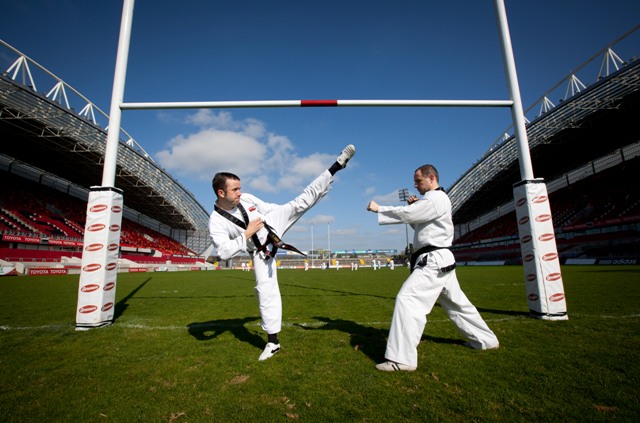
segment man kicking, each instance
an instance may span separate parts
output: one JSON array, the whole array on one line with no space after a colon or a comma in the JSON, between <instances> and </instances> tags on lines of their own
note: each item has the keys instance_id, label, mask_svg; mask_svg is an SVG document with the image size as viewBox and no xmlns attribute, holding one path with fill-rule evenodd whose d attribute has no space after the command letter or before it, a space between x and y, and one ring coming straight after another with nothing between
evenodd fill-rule
<instances>
[{"instance_id":1,"label":"man kicking","mask_svg":"<svg viewBox=\"0 0 640 423\"><path fill-rule=\"evenodd\" d=\"M329 192L335 173L344 168L355 152L354 145L347 145L332 166L310 183L298 197L283 205L267 203L252 195L241 192L240 178L234 174L223 172L215 174L212 183L213 189L217 197L214 209L210 216L209 227L215 250L222 260L227 260L247 251L252 256L256 281L255 289L257 294L262 322L262 329L267 333L268 343L259 358L260 362L269 358L280 350L278 334L281 330L282 314L282 304L277 277L277 268L274 257L278 248L292 249L280 239L299 218Z\"/></svg>"}]
</instances>

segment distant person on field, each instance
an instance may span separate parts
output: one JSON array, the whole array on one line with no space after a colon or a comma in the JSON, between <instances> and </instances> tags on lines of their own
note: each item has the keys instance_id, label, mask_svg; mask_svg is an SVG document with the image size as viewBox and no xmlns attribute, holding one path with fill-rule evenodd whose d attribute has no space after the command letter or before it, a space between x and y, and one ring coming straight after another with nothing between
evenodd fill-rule
<instances>
[{"instance_id":1,"label":"distant person on field","mask_svg":"<svg viewBox=\"0 0 640 423\"><path fill-rule=\"evenodd\" d=\"M413 244L417 249L411 256L410 267L411 273L401 288L397 296L385 354L387 361L376 365L377 369L384 371L414 371L417 367L417 348L426 325L428 315L437 301L462 335L470 340L463 345L471 348L484 350L499 348L499 341L483 320L476 308L468 299L460 288L455 269L455 258L449 249L453 240L454 230L450 200L439 184L439 176L434 166L427 164L417 169L414 174L414 185L422 197L411 196L404 207L380 206L372 200L366 209L378 214L378 224L409 224L414 230Z\"/></svg>"},{"instance_id":2,"label":"distant person on field","mask_svg":"<svg viewBox=\"0 0 640 423\"><path fill-rule=\"evenodd\" d=\"M277 277L275 256L278 248L291 248L280 239L295 222L329 192L335 173L344 168L349 160L355 153L355 147L349 144L337 158L335 163L308 185L300 195L293 200L283 205L267 203L250 194L242 194L240 178L233 174L224 172L215 174L212 183L213 189L217 197L214 209L210 216L209 229L217 253L224 261L248 251L252 255L256 284L255 289L257 293L263 329L267 334L268 340L266 347L259 357L260 362L269 358L280 350L278 334L281 330L282 314L282 304Z\"/></svg>"}]
</instances>

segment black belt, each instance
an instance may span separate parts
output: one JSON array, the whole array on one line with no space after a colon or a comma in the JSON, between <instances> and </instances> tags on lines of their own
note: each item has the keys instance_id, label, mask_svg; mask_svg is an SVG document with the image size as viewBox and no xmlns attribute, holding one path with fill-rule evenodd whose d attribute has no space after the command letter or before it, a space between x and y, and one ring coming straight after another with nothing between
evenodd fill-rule
<instances>
[{"instance_id":1,"label":"black belt","mask_svg":"<svg viewBox=\"0 0 640 423\"><path fill-rule=\"evenodd\" d=\"M265 227L268 232L267 241L262 247L258 248L258 251L264 251L268 258L271 254L271 256L275 256L278 248L280 248L291 251L295 252L307 258L307 255L303 253L295 247L291 245L286 243L277 235L272 227L265 222L263 222ZM271 251L267 250L266 247L269 243L273 244L273 247Z\"/></svg>"},{"instance_id":2,"label":"black belt","mask_svg":"<svg viewBox=\"0 0 640 423\"><path fill-rule=\"evenodd\" d=\"M418 258L422 255L428 253L441 249L447 249L447 247L439 247L427 245L421 248L412 254L410 260L410 272L413 272L415 265L418 264L422 266L426 265L426 258L420 262L416 263ZM452 265L444 267L439 269L441 273L448 273L456 268L456 264L455 261Z\"/></svg>"},{"instance_id":3,"label":"black belt","mask_svg":"<svg viewBox=\"0 0 640 423\"><path fill-rule=\"evenodd\" d=\"M441 268L440 267L440 272L443 273L447 273L455 269L456 268L456 264L455 261L452 265Z\"/></svg>"},{"instance_id":4,"label":"black belt","mask_svg":"<svg viewBox=\"0 0 640 423\"><path fill-rule=\"evenodd\" d=\"M306 257L306 255L293 246L285 243L282 240L275 232L273 228L265 222L263 222L268 234L264 244L261 244L256 233L251 238L256 248L256 252L263 252L268 260L276 255L278 248L293 251ZM248 215L242 204L238 203L238 208L243 216L244 222L222 209L215 205L214 208L219 214L238 226L246 230L249 223ZM270 245L272 245L271 249L266 248Z\"/></svg>"}]
</instances>

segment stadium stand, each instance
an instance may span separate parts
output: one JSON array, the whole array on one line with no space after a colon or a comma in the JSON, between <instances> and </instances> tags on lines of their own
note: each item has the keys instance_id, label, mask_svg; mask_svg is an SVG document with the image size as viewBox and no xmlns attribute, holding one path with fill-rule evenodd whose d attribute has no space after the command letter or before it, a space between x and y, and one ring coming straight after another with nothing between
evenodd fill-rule
<instances>
[{"instance_id":1,"label":"stadium stand","mask_svg":"<svg viewBox=\"0 0 640 423\"><path fill-rule=\"evenodd\" d=\"M0 259L7 261L36 261L59 262L65 257L81 257L84 228L86 201L63 195L59 192L36 183L5 172L0 172L5 188L0 193L0 232L4 235L14 235L13 240L9 241L3 236L0 242ZM172 238L125 218L123 224L121 241L122 257L134 262L147 264L184 263L195 264L200 260L197 254Z\"/></svg>"},{"instance_id":2,"label":"stadium stand","mask_svg":"<svg viewBox=\"0 0 640 423\"><path fill-rule=\"evenodd\" d=\"M637 26L575 69L584 73L594 66L598 72L594 82L580 85L585 89L567 89L556 105L549 99L563 89L563 81L572 84L579 79L574 71L525 111L526 116L536 105L541 105L538 116L527 116L527 131L535 176L545 180L549 194L559 254L564 263L579 260L627 260L635 262L640 258L640 196L636 184L640 167L640 128L636 123L640 101L640 62L633 57L623 62L611 49L632 34L640 34ZM0 259L11 261L53 261L77 263L81 254L88 189L100 180L108 116L74 89L0 39L0 45L14 64L0 76L0 133L4 140L0 154L0 176L4 184L0 196ZM123 189L126 197L121 242L121 261L136 264L194 263L197 259L193 252L206 256L212 251L207 231L208 213L187 190L153 161L131 136L121 129L116 186ZM497 142L447 190L452 201L456 231L454 250L459 263L520 263L521 259L513 201L513 184L520 181L515 137L506 130ZM32 70L40 73L53 87L63 86L73 99L55 97L61 90L36 91ZM302 266L303 259L283 257L285 265ZM227 264L232 267L249 258L244 257ZM593 59L600 56L604 58L599 66ZM637 42L632 42L633 54L637 54Z\"/></svg>"},{"instance_id":3,"label":"stadium stand","mask_svg":"<svg viewBox=\"0 0 640 423\"><path fill-rule=\"evenodd\" d=\"M55 190L58 198L80 199L83 205L75 208L66 208L64 216L56 212L43 213L22 204L16 204L9 213L19 212L18 220L4 212L0 213L0 231L34 232L49 236L76 237L74 233L82 233L89 190L101 181L109 116L79 92L44 67L0 39L0 54L4 67L0 76L0 134L3 140L0 156L0 170ZM126 198L123 211L124 223L133 222L151 230L145 238L144 245L155 242L154 246L173 254L194 252L203 256L207 255L211 244L207 229L208 213L189 191L155 162L130 134L120 128L115 186L124 191ZM170 240L182 244L184 248L174 245ZM61 218L65 225L58 223ZM144 241L138 238L135 243Z\"/></svg>"},{"instance_id":4,"label":"stadium stand","mask_svg":"<svg viewBox=\"0 0 640 423\"><path fill-rule=\"evenodd\" d=\"M568 259L621 260L635 260L640 256L640 187L637 183L640 177L640 158L638 157L578 181L560 190L549 194L560 259L566 263ZM454 249L457 259L462 262L480 262L503 261L514 264L521 263L520 251L515 212L510 212L457 238L454 244Z\"/></svg>"},{"instance_id":5,"label":"stadium stand","mask_svg":"<svg viewBox=\"0 0 640 423\"><path fill-rule=\"evenodd\" d=\"M545 180L550 201L558 253L563 264L598 263L638 263L640 259L640 197L637 186L640 151L640 128L636 123L640 107L640 62L637 58L637 40L628 60L623 60L613 52L614 42L576 68L525 111L530 150L535 177ZM479 160L470 167L447 191L452 200L456 233L453 249L459 262L475 264L521 264L521 257L513 198L513 185L521 181L515 136L509 134L510 127ZM616 41L637 33L640 26L636 26ZM577 72L590 81L585 84L580 81ZM560 98L555 105L550 99L557 94ZM536 106L540 106L539 113L533 116Z\"/></svg>"}]
</instances>

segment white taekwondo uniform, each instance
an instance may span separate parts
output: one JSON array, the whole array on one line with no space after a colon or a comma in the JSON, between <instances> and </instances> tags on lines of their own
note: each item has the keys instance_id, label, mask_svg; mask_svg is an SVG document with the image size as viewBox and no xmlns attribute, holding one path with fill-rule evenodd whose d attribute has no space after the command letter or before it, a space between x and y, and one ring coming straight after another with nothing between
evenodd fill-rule
<instances>
[{"instance_id":1,"label":"white taekwondo uniform","mask_svg":"<svg viewBox=\"0 0 640 423\"><path fill-rule=\"evenodd\" d=\"M277 278L276 258L267 258L264 252L256 252L256 247L251 239L246 240L244 234L245 230L214 210L211 214L209 222L209 228L215 249L222 260L227 260L244 252L252 253L256 284L255 288L258 298L262 322L262 329L269 334L275 334L281 332L282 312L282 303ZM333 177L327 169L305 188L303 192L293 200L283 205L267 203L250 194L244 193L240 196L240 201L247 213L249 222L259 217L273 228L277 235L282 237L291 226L308 210L312 207L330 191ZM260 243L264 244L267 238L268 232L264 226L257 234ZM241 211L236 207L227 212L241 221L244 221Z\"/></svg>"},{"instance_id":2,"label":"white taekwondo uniform","mask_svg":"<svg viewBox=\"0 0 640 423\"><path fill-rule=\"evenodd\" d=\"M385 355L385 359L417 368L417 349L427 321L427 317L437 300L462 335L470 340L473 348L486 349L498 347L498 340L461 289L454 269L447 272L440 271L455 264L455 259L449 248L453 242L454 228L452 221L451 203L445 192L439 189L427 191L421 199L412 204L398 207L379 206L378 221L380 225L407 223L415 230L413 244L416 251L426 246L443 247L419 256L410 276L404 283L397 296Z\"/></svg>"}]
</instances>

